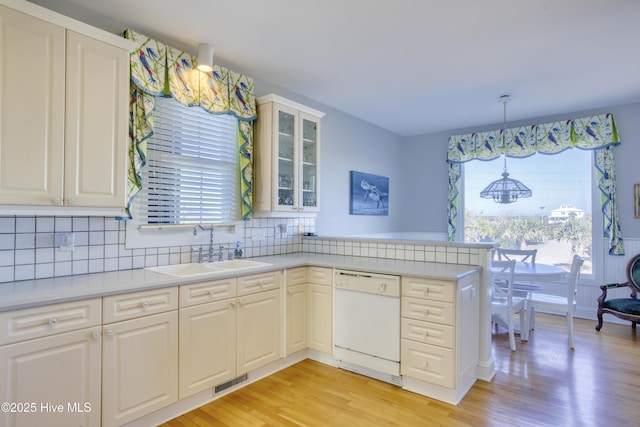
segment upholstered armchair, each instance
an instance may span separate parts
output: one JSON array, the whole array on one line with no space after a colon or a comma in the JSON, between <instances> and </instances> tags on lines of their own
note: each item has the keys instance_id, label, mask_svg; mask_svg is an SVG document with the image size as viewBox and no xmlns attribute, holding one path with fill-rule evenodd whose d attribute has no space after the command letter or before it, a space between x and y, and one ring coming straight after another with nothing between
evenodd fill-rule
<instances>
[{"instance_id":1,"label":"upholstered armchair","mask_svg":"<svg viewBox=\"0 0 640 427\"><path fill-rule=\"evenodd\" d=\"M632 328L636 329L636 325L640 320L640 300L637 299L637 294L640 289L640 255L636 255L628 264L626 270L628 282L617 284L608 284L600 286L602 293L598 300L598 309L597 311L598 323L595 328L598 332L602 328L603 322L603 313L609 313L619 318L632 322ZM631 293L629 298L621 298L606 300L608 289L627 287L631 289Z\"/></svg>"}]
</instances>

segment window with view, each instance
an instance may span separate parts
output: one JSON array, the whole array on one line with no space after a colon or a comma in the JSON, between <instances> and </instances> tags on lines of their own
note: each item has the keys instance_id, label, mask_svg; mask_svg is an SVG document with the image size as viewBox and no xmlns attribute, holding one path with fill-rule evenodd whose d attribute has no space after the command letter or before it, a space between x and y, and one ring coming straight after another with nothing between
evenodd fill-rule
<instances>
[{"instance_id":1,"label":"window with view","mask_svg":"<svg viewBox=\"0 0 640 427\"><path fill-rule=\"evenodd\" d=\"M207 112L198 107L186 107L172 98L156 98L154 117L154 134L148 141L148 151L147 164L142 170L143 189L134 200L134 214L140 222L150 224L170 224L215 223L235 221L238 217L239 191L239 176L238 169L239 155L236 142L238 121L233 115L215 115Z\"/></svg>"},{"instance_id":2,"label":"window with view","mask_svg":"<svg viewBox=\"0 0 640 427\"><path fill-rule=\"evenodd\" d=\"M480 192L491 182L499 178L502 172L504 158L488 161L475 160L465 163L463 176L464 212L464 241L494 241L500 243L501 247L515 249L538 249L536 262L557 265L568 269L574 254L584 257L585 261L581 274L592 274L592 252L594 229L592 218L592 177L593 165L592 152L578 149L568 149L561 153L550 155L538 154L525 158L507 158L507 168L511 178L521 181L532 190L532 197L518 200L510 204L499 204L489 199L480 199Z\"/></svg>"}]
</instances>

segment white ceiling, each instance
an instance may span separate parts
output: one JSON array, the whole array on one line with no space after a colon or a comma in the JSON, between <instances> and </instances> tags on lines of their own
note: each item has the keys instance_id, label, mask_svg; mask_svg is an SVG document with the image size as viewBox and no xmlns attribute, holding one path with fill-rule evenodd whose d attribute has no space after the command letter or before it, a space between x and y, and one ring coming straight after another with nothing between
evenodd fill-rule
<instances>
[{"instance_id":1,"label":"white ceiling","mask_svg":"<svg viewBox=\"0 0 640 427\"><path fill-rule=\"evenodd\" d=\"M503 122L500 95L509 94L508 120L519 120L624 104L640 101L640 0L628 0L255 0L31 0L37 3L104 28L117 23L195 53L200 42L213 44L216 58L237 70L284 88L404 136Z\"/></svg>"}]
</instances>

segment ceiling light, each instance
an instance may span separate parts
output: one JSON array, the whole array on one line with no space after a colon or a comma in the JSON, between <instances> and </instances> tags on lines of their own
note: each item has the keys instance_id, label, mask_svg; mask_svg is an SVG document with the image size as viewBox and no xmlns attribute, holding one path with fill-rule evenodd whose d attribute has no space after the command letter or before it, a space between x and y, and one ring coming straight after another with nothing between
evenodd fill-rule
<instances>
[{"instance_id":1,"label":"ceiling light","mask_svg":"<svg viewBox=\"0 0 640 427\"><path fill-rule=\"evenodd\" d=\"M506 126L507 122L506 115L506 105L510 100L509 95L504 95L499 98L504 107L504 119L502 135L503 145L505 149L504 156L504 164L502 178L491 183L480 193L481 198L493 199L495 203L505 204L514 203L520 198L527 198L532 196L532 191L525 185L519 181L509 178L509 174L507 171L506 161L507 157L506 152Z\"/></svg>"},{"instance_id":2,"label":"ceiling light","mask_svg":"<svg viewBox=\"0 0 640 427\"><path fill-rule=\"evenodd\" d=\"M204 72L211 72L213 69L213 60L214 50L212 45L206 44L200 44L199 46L198 59L198 63L197 68Z\"/></svg>"}]
</instances>

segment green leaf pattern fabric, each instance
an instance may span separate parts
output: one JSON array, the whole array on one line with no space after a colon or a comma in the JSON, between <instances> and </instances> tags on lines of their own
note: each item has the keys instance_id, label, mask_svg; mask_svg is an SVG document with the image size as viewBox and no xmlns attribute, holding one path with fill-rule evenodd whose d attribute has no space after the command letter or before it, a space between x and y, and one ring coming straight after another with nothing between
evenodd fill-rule
<instances>
[{"instance_id":1,"label":"green leaf pattern fabric","mask_svg":"<svg viewBox=\"0 0 640 427\"><path fill-rule=\"evenodd\" d=\"M134 31L127 29L122 36L139 43L138 47L131 55L131 92L129 134L130 145L129 149L130 167L127 184L128 210L134 197L142 187L140 170L146 164L146 141L153 133L154 96L171 96L186 106L198 106L214 114L234 114L238 119L238 148L240 155L241 195L241 211L242 219L250 219L253 212L253 122L257 117L253 80L249 77L232 71L215 64L213 70L208 73L197 70L197 57L168 46Z\"/></svg>"},{"instance_id":2,"label":"green leaf pattern fabric","mask_svg":"<svg viewBox=\"0 0 640 427\"><path fill-rule=\"evenodd\" d=\"M610 242L609 254L614 255L624 255L624 247L621 235L617 207L617 197L615 182L613 147L621 143L612 113L594 116L508 129L457 135L452 135L448 142L447 161L449 165L448 206L448 239L453 241L455 237L459 201L461 169L460 164L474 159L485 160L497 159L502 155L521 158L530 156L536 153L555 154L571 148L595 150L594 165L597 172L604 223L604 231Z\"/></svg>"}]
</instances>

